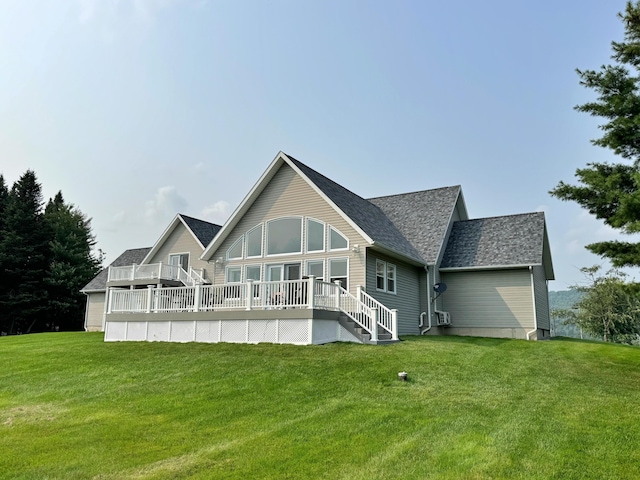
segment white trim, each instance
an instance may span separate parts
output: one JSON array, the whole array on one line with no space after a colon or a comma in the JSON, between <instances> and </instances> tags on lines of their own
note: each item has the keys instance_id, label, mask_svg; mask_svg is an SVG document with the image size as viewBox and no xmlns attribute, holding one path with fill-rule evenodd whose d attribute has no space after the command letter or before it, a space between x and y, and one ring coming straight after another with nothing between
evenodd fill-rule
<instances>
[{"instance_id":1,"label":"white trim","mask_svg":"<svg viewBox=\"0 0 640 480\"><path fill-rule=\"evenodd\" d=\"M293 216L285 216L273 218L265 222L266 229L265 240L265 247L264 256L267 258L279 257L291 255L300 255L303 253L304 229L304 216L291 215ZM280 253L270 254L268 250L269 230L269 224L272 222L286 219L300 219L300 250L298 251Z\"/></svg>"},{"instance_id":2,"label":"white trim","mask_svg":"<svg viewBox=\"0 0 640 480\"><path fill-rule=\"evenodd\" d=\"M317 219L313 217L305 217L304 224L304 240L303 238L304 245L304 249L305 253L319 253L326 252L327 248L327 225L324 221ZM309 221L321 224L323 228L322 243L322 249L318 250L309 250L308 247L309 230L308 225Z\"/></svg>"}]
</instances>

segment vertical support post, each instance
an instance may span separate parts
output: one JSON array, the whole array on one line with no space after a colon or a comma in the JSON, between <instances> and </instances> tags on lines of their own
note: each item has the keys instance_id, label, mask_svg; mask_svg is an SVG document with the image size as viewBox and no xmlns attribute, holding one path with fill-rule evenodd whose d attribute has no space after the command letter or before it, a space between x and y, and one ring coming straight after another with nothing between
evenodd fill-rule
<instances>
[{"instance_id":1,"label":"vertical support post","mask_svg":"<svg viewBox=\"0 0 640 480\"><path fill-rule=\"evenodd\" d=\"M393 309L391 310L392 316L392 340L396 341L399 340L398 335L398 326L397 313L397 309Z\"/></svg>"},{"instance_id":2,"label":"vertical support post","mask_svg":"<svg viewBox=\"0 0 640 480\"><path fill-rule=\"evenodd\" d=\"M339 280L335 280L334 283L336 285L335 292L336 292L335 297L335 306L337 310L340 310L340 299L341 281Z\"/></svg>"},{"instance_id":3,"label":"vertical support post","mask_svg":"<svg viewBox=\"0 0 640 480\"><path fill-rule=\"evenodd\" d=\"M136 264L134 263L133 262L132 267L131 276L129 280L135 280L135 276Z\"/></svg>"},{"instance_id":4,"label":"vertical support post","mask_svg":"<svg viewBox=\"0 0 640 480\"><path fill-rule=\"evenodd\" d=\"M253 280L247 280L246 285L246 310L252 310L253 304Z\"/></svg>"},{"instance_id":5,"label":"vertical support post","mask_svg":"<svg viewBox=\"0 0 640 480\"><path fill-rule=\"evenodd\" d=\"M153 285L148 285L147 288L147 298L146 313L150 313L151 312L153 297Z\"/></svg>"},{"instance_id":6,"label":"vertical support post","mask_svg":"<svg viewBox=\"0 0 640 480\"><path fill-rule=\"evenodd\" d=\"M361 285L357 285L357 298L360 303L362 300L362 292L364 291L364 287Z\"/></svg>"},{"instance_id":7,"label":"vertical support post","mask_svg":"<svg viewBox=\"0 0 640 480\"><path fill-rule=\"evenodd\" d=\"M201 297L201 285L197 283L194 286L194 312L196 312L200 311Z\"/></svg>"},{"instance_id":8,"label":"vertical support post","mask_svg":"<svg viewBox=\"0 0 640 480\"><path fill-rule=\"evenodd\" d=\"M315 309L315 276L309 275L308 282L306 286L306 297L305 301L307 302L307 309Z\"/></svg>"},{"instance_id":9,"label":"vertical support post","mask_svg":"<svg viewBox=\"0 0 640 480\"><path fill-rule=\"evenodd\" d=\"M111 314L112 312L112 295L113 291L111 288L107 288L107 314Z\"/></svg>"},{"instance_id":10,"label":"vertical support post","mask_svg":"<svg viewBox=\"0 0 640 480\"><path fill-rule=\"evenodd\" d=\"M371 341L373 342L377 342L378 340L378 318L379 312L377 307L375 307L371 308L371 310L372 315L371 322Z\"/></svg>"}]
</instances>

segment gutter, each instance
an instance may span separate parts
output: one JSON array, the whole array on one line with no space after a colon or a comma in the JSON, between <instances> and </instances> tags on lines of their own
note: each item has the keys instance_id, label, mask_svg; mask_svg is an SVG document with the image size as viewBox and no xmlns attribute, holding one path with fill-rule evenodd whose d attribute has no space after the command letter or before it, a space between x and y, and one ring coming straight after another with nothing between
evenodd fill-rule
<instances>
[{"instance_id":1,"label":"gutter","mask_svg":"<svg viewBox=\"0 0 640 480\"><path fill-rule=\"evenodd\" d=\"M431 303L431 297L429 281L429 271L428 266L425 265L424 267L426 275L427 299L427 312L422 312L420 315L420 321L419 326L420 328L424 327L424 320L423 316L427 314L428 320L428 327L421 330L419 335L423 335L432 328L431 320L432 322Z\"/></svg>"},{"instance_id":2,"label":"gutter","mask_svg":"<svg viewBox=\"0 0 640 480\"><path fill-rule=\"evenodd\" d=\"M526 333L527 340L530 340L530 335L538 331L537 318L536 304L535 297L535 287L533 271L533 267L529 266L531 277L532 298L533 302L534 327L534 329Z\"/></svg>"}]
</instances>

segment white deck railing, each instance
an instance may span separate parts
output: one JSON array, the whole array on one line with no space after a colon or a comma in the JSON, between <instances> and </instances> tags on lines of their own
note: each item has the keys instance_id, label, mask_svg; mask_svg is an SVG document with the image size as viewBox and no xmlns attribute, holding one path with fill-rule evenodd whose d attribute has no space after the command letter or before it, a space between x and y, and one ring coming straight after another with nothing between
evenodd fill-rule
<instances>
[{"instance_id":1,"label":"white deck railing","mask_svg":"<svg viewBox=\"0 0 640 480\"><path fill-rule=\"evenodd\" d=\"M200 283L206 283L202 274L192 268L187 272L180 266L161 263L153 263L155 264L134 265L116 267L110 266L108 269L108 282L121 281L148 280L164 280L181 281L184 285L191 286Z\"/></svg>"},{"instance_id":2,"label":"white deck railing","mask_svg":"<svg viewBox=\"0 0 640 480\"><path fill-rule=\"evenodd\" d=\"M129 290L110 288L107 309L107 313L120 313L191 312L221 310L259 310L293 308L303 308L341 311L371 335L372 340L377 340L379 328L391 333L392 339L397 340L397 314L395 310L390 310L358 288L358 296L354 296L338 284L319 281L311 276L309 279L273 282L263 282L253 281L220 285L206 285L196 284L192 286L160 288L150 286L144 289Z\"/></svg>"}]
</instances>

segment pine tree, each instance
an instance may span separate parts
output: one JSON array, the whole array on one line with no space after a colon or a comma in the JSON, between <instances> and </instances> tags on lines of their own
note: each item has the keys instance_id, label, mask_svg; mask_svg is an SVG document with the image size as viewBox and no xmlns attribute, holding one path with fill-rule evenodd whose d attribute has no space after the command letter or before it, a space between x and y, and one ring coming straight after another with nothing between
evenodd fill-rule
<instances>
[{"instance_id":1,"label":"pine tree","mask_svg":"<svg viewBox=\"0 0 640 480\"><path fill-rule=\"evenodd\" d=\"M4 291L0 292L0 310L2 317L1 321L8 334L25 333L43 329L47 302L47 292L43 281L48 268L50 254L49 241L50 237L47 226L43 220L41 187L33 171L28 170L13 186L6 199L4 215L4 225L0 239L0 271L3 277Z\"/></svg>"},{"instance_id":2,"label":"pine tree","mask_svg":"<svg viewBox=\"0 0 640 480\"><path fill-rule=\"evenodd\" d=\"M44 218L51 235L51 258L45 282L48 292L48 324L63 330L79 330L83 329L85 297L79 290L97 274L101 267L102 255L94 256L93 251L96 242L91 230L90 220L73 205L65 203L61 191L54 198L50 199L45 209Z\"/></svg>"},{"instance_id":3,"label":"pine tree","mask_svg":"<svg viewBox=\"0 0 640 480\"><path fill-rule=\"evenodd\" d=\"M561 181L550 193L561 200L574 201L610 226L626 234L640 233L640 2L627 1L625 12L618 14L625 27L624 42L612 42L614 65L601 66L600 71L588 70L577 70L582 85L598 93L598 100L575 106L576 110L603 119L604 123L599 127L604 133L601 138L592 140L592 144L610 149L628 163L588 163L586 168L576 170L576 176L581 185L570 185ZM614 266L640 266L640 244L620 241L596 242L585 247L591 251L610 260Z\"/></svg>"}]
</instances>

